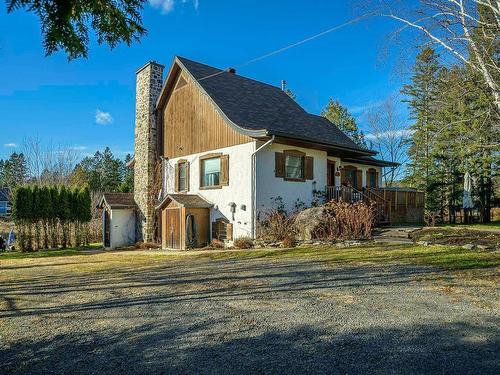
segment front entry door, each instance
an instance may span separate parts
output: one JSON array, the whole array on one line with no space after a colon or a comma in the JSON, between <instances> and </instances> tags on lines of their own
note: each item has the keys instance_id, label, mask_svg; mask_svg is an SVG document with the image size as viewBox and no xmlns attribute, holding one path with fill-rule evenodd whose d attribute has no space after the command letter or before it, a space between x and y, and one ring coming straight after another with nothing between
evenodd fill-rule
<instances>
[{"instance_id":1,"label":"front entry door","mask_svg":"<svg viewBox=\"0 0 500 375\"><path fill-rule=\"evenodd\" d=\"M335 186L335 162L329 161L328 160L327 167L327 186Z\"/></svg>"},{"instance_id":2,"label":"front entry door","mask_svg":"<svg viewBox=\"0 0 500 375\"><path fill-rule=\"evenodd\" d=\"M110 247L110 217L109 213L105 208L104 213L104 246L106 247Z\"/></svg>"},{"instance_id":3,"label":"front entry door","mask_svg":"<svg viewBox=\"0 0 500 375\"><path fill-rule=\"evenodd\" d=\"M166 211L166 247L174 249L180 249L180 231L181 227L180 218L180 208L171 208L173 209L168 208Z\"/></svg>"}]
</instances>

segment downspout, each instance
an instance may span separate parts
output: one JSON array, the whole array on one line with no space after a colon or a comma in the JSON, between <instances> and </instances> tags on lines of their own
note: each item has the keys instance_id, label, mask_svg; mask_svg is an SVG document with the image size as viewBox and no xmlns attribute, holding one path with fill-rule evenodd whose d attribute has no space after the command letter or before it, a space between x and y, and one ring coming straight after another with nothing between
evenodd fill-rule
<instances>
[{"instance_id":1,"label":"downspout","mask_svg":"<svg viewBox=\"0 0 500 375\"><path fill-rule=\"evenodd\" d=\"M254 151L251 155L252 162L251 171L252 184L251 195L251 236L256 239L256 154L261 150L274 142L275 136L273 135L270 140L269 140Z\"/></svg>"}]
</instances>

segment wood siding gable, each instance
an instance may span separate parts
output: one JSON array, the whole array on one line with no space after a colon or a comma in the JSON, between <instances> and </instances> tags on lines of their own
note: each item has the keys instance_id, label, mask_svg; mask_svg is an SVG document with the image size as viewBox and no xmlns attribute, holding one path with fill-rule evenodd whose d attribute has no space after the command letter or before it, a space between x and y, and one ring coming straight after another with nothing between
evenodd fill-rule
<instances>
[{"instance_id":1,"label":"wood siding gable","mask_svg":"<svg viewBox=\"0 0 500 375\"><path fill-rule=\"evenodd\" d=\"M162 103L159 109L163 140L163 155L168 158L174 158L251 142L252 138L237 131L229 124L210 98L200 88L191 75L180 69L170 71L175 75L172 82L181 83L172 86L166 100Z\"/></svg>"}]
</instances>

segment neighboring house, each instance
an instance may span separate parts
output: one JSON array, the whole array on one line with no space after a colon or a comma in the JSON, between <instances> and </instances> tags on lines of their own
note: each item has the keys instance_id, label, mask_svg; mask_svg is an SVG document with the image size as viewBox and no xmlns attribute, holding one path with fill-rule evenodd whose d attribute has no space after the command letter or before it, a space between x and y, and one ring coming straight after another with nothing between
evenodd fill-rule
<instances>
[{"instance_id":1,"label":"neighboring house","mask_svg":"<svg viewBox=\"0 0 500 375\"><path fill-rule=\"evenodd\" d=\"M9 188L5 187L4 188L0 188L0 217L10 216L11 212L11 192Z\"/></svg>"},{"instance_id":2,"label":"neighboring house","mask_svg":"<svg viewBox=\"0 0 500 375\"><path fill-rule=\"evenodd\" d=\"M318 198L355 200L373 199L377 204L381 221L389 221L388 202L381 195L382 168L398 165L374 158L376 152L360 147L325 118L308 113L279 88L238 75L233 69L225 71L176 56L164 82L163 66L151 61L137 71L135 157L129 166L134 168L134 199L137 206L136 224L138 240L151 241L156 233L160 236L163 248L182 248L205 245L212 239L230 240L242 236L256 237L258 219L280 198L288 211L298 204L309 205Z\"/></svg>"}]
</instances>

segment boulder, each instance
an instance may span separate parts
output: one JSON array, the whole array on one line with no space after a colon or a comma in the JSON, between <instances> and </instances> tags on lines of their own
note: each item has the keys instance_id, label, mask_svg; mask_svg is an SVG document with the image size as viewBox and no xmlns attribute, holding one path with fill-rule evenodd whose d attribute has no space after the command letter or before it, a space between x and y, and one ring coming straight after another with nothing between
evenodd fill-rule
<instances>
[{"instance_id":1,"label":"boulder","mask_svg":"<svg viewBox=\"0 0 500 375\"><path fill-rule=\"evenodd\" d=\"M475 245L473 244L468 244L464 245L461 247L467 250L471 250L475 248Z\"/></svg>"},{"instance_id":2,"label":"boulder","mask_svg":"<svg viewBox=\"0 0 500 375\"><path fill-rule=\"evenodd\" d=\"M294 223L295 228L297 232L297 239L303 241L307 241L311 240L314 232L322 222L324 218L326 211L324 207L313 207L308 209L301 211L297 216Z\"/></svg>"}]
</instances>

